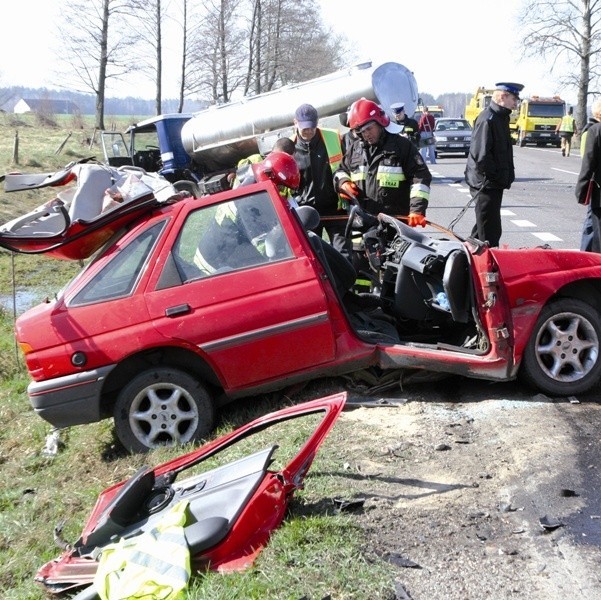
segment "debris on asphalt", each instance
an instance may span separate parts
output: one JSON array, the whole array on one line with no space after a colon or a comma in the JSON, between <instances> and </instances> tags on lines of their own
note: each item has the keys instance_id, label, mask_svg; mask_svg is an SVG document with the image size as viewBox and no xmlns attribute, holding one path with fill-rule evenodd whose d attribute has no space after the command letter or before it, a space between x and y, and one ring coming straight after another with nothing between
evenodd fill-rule
<instances>
[{"instance_id":1,"label":"debris on asphalt","mask_svg":"<svg viewBox=\"0 0 601 600\"><path fill-rule=\"evenodd\" d=\"M553 531L560 527L564 526L564 523L557 519L551 518L545 515L539 519L539 522L545 532Z\"/></svg>"}]
</instances>

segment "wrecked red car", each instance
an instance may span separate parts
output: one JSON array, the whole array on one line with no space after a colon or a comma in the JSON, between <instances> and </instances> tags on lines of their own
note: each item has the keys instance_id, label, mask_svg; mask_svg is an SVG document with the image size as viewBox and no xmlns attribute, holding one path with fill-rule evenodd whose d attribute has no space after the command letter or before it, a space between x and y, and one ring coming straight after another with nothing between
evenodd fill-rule
<instances>
[{"instance_id":1,"label":"wrecked red car","mask_svg":"<svg viewBox=\"0 0 601 600\"><path fill-rule=\"evenodd\" d=\"M458 238L448 231L418 231L389 216L379 215L374 227L365 227L362 244L368 276L373 278L372 292L362 295L353 290L357 273L314 233L308 208L292 209L269 182L157 207L121 230L59 295L18 317L16 335L33 381L27 388L31 404L40 417L60 428L113 417L119 439L130 451L143 451L163 444L184 443L200 439L212 429L217 408L227 402L325 376L369 374L370 381L382 375L429 371L497 381L520 377L551 397L583 393L598 383L601 375L601 255L542 247L521 249L493 249L474 240Z\"/></svg>"},{"instance_id":2,"label":"wrecked red car","mask_svg":"<svg viewBox=\"0 0 601 600\"><path fill-rule=\"evenodd\" d=\"M272 532L283 520L292 495L301 487L320 446L334 425L345 404L346 394L341 393L284 409L262 417L196 450L155 467L142 467L128 480L109 487L100 494L78 540L68 545L61 555L40 568L35 578L48 592L59 593L84 588L76 598L97 598L98 579L93 583L98 570L101 552L117 540L127 540L128 545L140 541L138 553L144 551L144 534L151 532L173 508L185 504L184 534L189 553L192 573L209 569L224 572L244 570L250 566L266 544ZM119 572L120 579L127 578L127 572ZM112 577L109 570L101 576Z\"/></svg>"},{"instance_id":3,"label":"wrecked red car","mask_svg":"<svg viewBox=\"0 0 601 600\"><path fill-rule=\"evenodd\" d=\"M149 174L141 169L131 166L118 169L97 163L91 159L84 159L69 165L57 172L37 174L9 173L0 177L6 192L14 192L52 187L61 189L54 198L31 211L0 226L0 247L20 254L45 254L51 257L66 260L81 260L89 257L117 232L135 219L177 194L177 190L164 178L156 174Z\"/></svg>"}]
</instances>

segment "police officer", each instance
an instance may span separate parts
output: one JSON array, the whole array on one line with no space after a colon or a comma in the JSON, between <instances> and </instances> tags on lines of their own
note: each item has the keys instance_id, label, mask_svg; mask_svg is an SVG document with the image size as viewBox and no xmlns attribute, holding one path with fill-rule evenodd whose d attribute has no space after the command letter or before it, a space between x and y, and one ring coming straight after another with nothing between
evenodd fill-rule
<instances>
[{"instance_id":1,"label":"police officer","mask_svg":"<svg viewBox=\"0 0 601 600\"><path fill-rule=\"evenodd\" d=\"M410 226L427 225L425 216L429 198L432 177L418 150L408 139L398 135L400 129L398 125L392 123L381 107L372 101L362 98L353 104L349 112L349 126L357 133L357 140L347 148L341 164L334 176L335 185L338 192L347 196L359 204L367 211L373 214L384 213L397 216L406 216Z\"/></svg>"},{"instance_id":2,"label":"police officer","mask_svg":"<svg viewBox=\"0 0 601 600\"><path fill-rule=\"evenodd\" d=\"M496 84L489 107L480 113L475 122L465 172L465 178L475 205L476 223L472 231L472 236L481 241L487 241L491 247L498 247L502 231L500 211L504 189L509 189L515 178L512 142L509 126L511 112L517 107L520 92L524 86L517 83L501 82Z\"/></svg>"},{"instance_id":3,"label":"police officer","mask_svg":"<svg viewBox=\"0 0 601 600\"><path fill-rule=\"evenodd\" d=\"M406 114L405 109L405 102L399 102L391 105L390 108L394 115L396 123L402 128L400 135L409 139L419 148L419 144L420 134L418 124L416 120Z\"/></svg>"}]
</instances>

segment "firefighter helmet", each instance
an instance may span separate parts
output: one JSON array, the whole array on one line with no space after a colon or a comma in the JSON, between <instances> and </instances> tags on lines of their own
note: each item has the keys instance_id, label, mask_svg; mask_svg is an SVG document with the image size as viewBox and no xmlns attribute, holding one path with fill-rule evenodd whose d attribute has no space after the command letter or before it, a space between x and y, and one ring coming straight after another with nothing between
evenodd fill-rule
<instances>
[{"instance_id":1,"label":"firefighter helmet","mask_svg":"<svg viewBox=\"0 0 601 600\"><path fill-rule=\"evenodd\" d=\"M275 151L270 153L264 160L256 165L256 177L257 181L263 181L270 180L279 185L295 190L300 186L300 172L297 164L294 158L290 155L284 152Z\"/></svg>"},{"instance_id":2,"label":"firefighter helmet","mask_svg":"<svg viewBox=\"0 0 601 600\"><path fill-rule=\"evenodd\" d=\"M362 98L352 104L350 108L348 117L349 127L352 129L357 129L362 127L371 121L374 121L383 127L387 127L391 123L389 118L379 105L372 101Z\"/></svg>"}]
</instances>

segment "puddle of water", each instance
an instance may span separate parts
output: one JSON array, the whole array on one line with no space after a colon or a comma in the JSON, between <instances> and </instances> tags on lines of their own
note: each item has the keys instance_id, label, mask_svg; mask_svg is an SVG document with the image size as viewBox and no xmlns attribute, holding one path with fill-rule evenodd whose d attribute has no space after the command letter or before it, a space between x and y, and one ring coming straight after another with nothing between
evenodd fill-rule
<instances>
[{"instance_id":1,"label":"puddle of water","mask_svg":"<svg viewBox=\"0 0 601 600\"><path fill-rule=\"evenodd\" d=\"M18 316L33 306L41 302L43 298L39 292L30 290L17 290L14 297L11 295L0 296L0 306L10 314L16 313Z\"/></svg>"}]
</instances>

